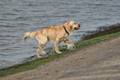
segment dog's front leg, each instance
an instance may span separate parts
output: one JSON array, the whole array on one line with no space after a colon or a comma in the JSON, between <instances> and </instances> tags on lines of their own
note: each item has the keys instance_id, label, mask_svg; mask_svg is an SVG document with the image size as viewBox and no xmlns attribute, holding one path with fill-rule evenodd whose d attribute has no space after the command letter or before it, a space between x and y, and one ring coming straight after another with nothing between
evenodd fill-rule
<instances>
[{"instance_id":1,"label":"dog's front leg","mask_svg":"<svg viewBox=\"0 0 120 80\"><path fill-rule=\"evenodd\" d=\"M59 54L63 52L60 52L58 46L59 48L59 44L60 42L58 38L55 42L55 51Z\"/></svg>"},{"instance_id":2,"label":"dog's front leg","mask_svg":"<svg viewBox=\"0 0 120 80\"><path fill-rule=\"evenodd\" d=\"M71 41L67 39L64 41L67 45L67 49L71 50L75 48L76 48L73 41Z\"/></svg>"}]
</instances>

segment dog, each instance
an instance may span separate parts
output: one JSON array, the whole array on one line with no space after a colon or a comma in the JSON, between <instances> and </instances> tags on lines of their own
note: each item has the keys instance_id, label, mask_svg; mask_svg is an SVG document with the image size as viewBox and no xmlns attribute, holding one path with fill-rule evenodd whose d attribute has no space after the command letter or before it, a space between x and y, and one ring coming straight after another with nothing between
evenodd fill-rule
<instances>
[{"instance_id":1,"label":"dog","mask_svg":"<svg viewBox=\"0 0 120 80\"><path fill-rule=\"evenodd\" d=\"M27 41L25 40L29 37L31 37L31 38L35 36L36 36L36 38L38 41L39 45L40 45L36 51L37 57L40 58L42 57L39 55L39 51L40 51L44 54L46 54L46 53L43 49L43 48L47 43L48 41L52 40L54 42L54 46L55 50L58 54L62 53L61 50L60 52L58 47L61 42L63 42L67 44L67 49L72 48L70 47L75 48L74 42L67 39L69 35L71 35L72 34L74 30L76 30L80 29L80 24L78 24L74 21L69 21L64 24L59 26L55 26L49 27L39 31L33 32L29 32L25 33L24 37L23 38L25 43Z\"/></svg>"}]
</instances>

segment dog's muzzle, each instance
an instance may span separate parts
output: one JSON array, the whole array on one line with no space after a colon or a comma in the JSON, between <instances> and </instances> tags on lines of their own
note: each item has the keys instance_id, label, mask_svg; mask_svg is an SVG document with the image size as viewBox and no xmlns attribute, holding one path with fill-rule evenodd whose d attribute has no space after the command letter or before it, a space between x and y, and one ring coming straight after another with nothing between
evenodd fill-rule
<instances>
[{"instance_id":1,"label":"dog's muzzle","mask_svg":"<svg viewBox=\"0 0 120 80\"><path fill-rule=\"evenodd\" d=\"M76 26L74 29L76 30L80 29L80 23L77 28Z\"/></svg>"}]
</instances>

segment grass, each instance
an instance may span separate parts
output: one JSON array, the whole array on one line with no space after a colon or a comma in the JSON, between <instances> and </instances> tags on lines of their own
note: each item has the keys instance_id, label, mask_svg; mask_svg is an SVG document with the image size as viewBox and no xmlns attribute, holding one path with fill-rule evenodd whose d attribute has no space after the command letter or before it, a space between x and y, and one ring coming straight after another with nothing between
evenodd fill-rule
<instances>
[{"instance_id":1,"label":"grass","mask_svg":"<svg viewBox=\"0 0 120 80\"><path fill-rule=\"evenodd\" d=\"M41 59L38 59L31 61L21 64L17 65L4 69L0 69L0 77L3 77L4 76L13 74L26 71L34 69L40 66L41 65L42 65L48 62L61 57L66 54L68 54L73 51L69 51L65 49L65 46L63 49L63 46L60 50L64 53L60 54L57 54L53 56L46 57ZM120 32L116 32L118 33L113 33L111 34L98 37L86 40L85 40L75 43L76 47L77 47L76 50L78 50L86 47L97 43L99 42L108 40L116 37L120 36Z\"/></svg>"}]
</instances>

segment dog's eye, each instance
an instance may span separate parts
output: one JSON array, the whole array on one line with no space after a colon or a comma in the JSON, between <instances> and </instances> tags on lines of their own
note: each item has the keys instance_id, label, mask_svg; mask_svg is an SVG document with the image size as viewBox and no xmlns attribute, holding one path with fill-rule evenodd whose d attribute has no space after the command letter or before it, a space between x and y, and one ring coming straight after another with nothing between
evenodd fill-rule
<instances>
[{"instance_id":1,"label":"dog's eye","mask_svg":"<svg viewBox=\"0 0 120 80\"><path fill-rule=\"evenodd\" d=\"M77 24L75 23L74 23L75 25Z\"/></svg>"}]
</instances>

